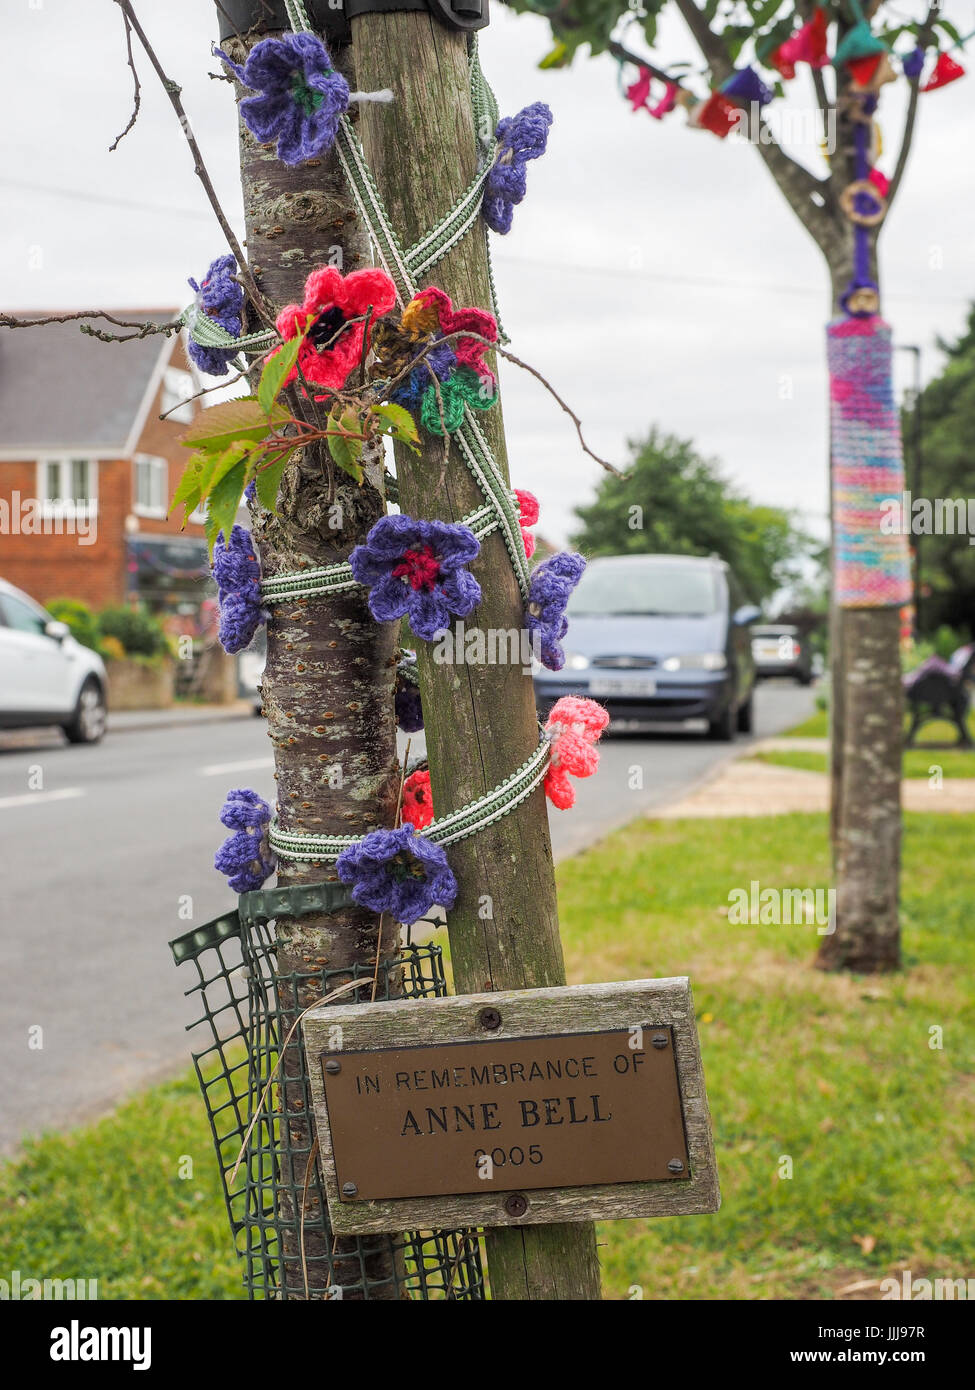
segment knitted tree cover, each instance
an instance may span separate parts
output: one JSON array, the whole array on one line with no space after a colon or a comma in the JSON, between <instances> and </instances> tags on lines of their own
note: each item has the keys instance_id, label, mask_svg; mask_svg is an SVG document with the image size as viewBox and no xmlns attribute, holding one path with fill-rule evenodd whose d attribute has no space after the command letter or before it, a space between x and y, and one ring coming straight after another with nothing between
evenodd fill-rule
<instances>
[{"instance_id":1,"label":"knitted tree cover","mask_svg":"<svg viewBox=\"0 0 975 1390\"><path fill-rule=\"evenodd\" d=\"M911 600L910 570L906 535L888 533L882 526L884 500L903 495L904 477L899 420L893 397L891 328L879 315L836 319L827 326L827 352L830 377L835 568L836 598L841 608L898 607Z\"/></svg>"}]
</instances>

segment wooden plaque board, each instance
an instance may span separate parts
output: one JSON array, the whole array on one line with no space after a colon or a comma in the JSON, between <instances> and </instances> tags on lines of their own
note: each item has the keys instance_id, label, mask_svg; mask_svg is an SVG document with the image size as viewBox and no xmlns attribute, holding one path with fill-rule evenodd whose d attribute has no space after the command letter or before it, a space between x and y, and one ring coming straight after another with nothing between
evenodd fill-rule
<instances>
[{"instance_id":1,"label":"wooden plaque board","mask_svg":"<svg viewBox=\"0 0 975 1390\"><path fill-rule=\"evenodd\" d=\"M720 1199L690 986L685 977L365 1004L321 1006L304 1019L305 1047L332 1228L339 1235L716 1212Z\"/></svg>"}]
</instances>

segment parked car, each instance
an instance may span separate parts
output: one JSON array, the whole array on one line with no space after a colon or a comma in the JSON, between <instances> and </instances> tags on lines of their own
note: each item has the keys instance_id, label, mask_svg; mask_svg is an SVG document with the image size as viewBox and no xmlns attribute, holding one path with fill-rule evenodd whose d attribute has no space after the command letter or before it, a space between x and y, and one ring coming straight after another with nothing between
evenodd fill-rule
<instances>
[{"instance_id":1,"label":"parked car","mask_svg":"<svg viewBox=\"0 0 975 1390\"><path fill-rule=\"evenodd\" d=\"M813 656L810 643L796 626L781 624L762 624L752 628L752 650L757 676L761 678L778 677L792 677L804 685L810 684L813 678Z\"/></svg>"},{"instance_id":2,"label":"parked car","mask_svg":"<svg viewBox=\"0 0 975 1390\"><path fill-rule=\"evenodd\" d=\"M760 615L758 608L745 602L738 583L726 563L716 558L663 555L635 555L593 559L569 601L565 667L559 672L535 669L536 701L544 712L563 694L589 696L606 705L613 720L661 721L707 720L709 737L725 741L751 729L754 677L749 627Z\"/></svg>"},{"instance_id":3,"label":"parked car","mask_svg":"<svg viewBox=\"0 0 975 1390\"><path fill-rule=\"evenodd\" d=\"M107 712L107 683L104 665L98 654L74 640L67 625L54 619L26 594L0 579L0 728L48 725L59 725L72 743L93 743L99 741L105 732Z\"/></svg>"},{"instance_id":4,"label":"parked car","mask_svg":"<svg viewBox=\"0 0 975 1390\"><path fill-rule=\"evenodd\" d=\"M240 653L238 660L238 669L239 685L242 696L252 702L253 713L258 717L263 713L261 687L267 654L266 629L259 627L250 645Z\"/></svg>"}]
</instances>

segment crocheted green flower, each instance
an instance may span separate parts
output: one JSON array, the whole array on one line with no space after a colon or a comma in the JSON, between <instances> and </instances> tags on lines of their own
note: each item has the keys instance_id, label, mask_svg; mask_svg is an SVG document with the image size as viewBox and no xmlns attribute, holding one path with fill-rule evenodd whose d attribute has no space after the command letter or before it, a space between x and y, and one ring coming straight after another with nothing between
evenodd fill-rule
<instances>
[{"instance_id":1,"label":"crocheted green flower","mask_svg":"<svg viewBox=\"0 0 975 1390\"><path fill-rule=\"evenodd\" d=\"M469 368L459 367L448 379L439 385L439 401L436 388L431 384L424 393L421 401L420 420L423 427L433 434L453 433L463 423L465 404L479 410L487 410L496 403L499 394L496 379L491 376L482 377Z\"/></svg>"}]
</instances>

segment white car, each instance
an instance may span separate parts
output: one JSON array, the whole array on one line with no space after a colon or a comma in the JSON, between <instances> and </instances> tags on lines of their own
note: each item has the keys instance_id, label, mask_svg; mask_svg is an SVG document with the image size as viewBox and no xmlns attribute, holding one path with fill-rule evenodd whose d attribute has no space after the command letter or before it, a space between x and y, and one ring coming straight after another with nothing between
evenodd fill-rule
<instances>
[{"instance_id":1,"label":"white car","mask_svg":"<svg viewBox=\"0 0 975 1390\"><path fill-rule=\"evenodd\" d=\"M103 662L98 654L74 640L67 625L54 619L28 595L0 579L0 728L59 725L72 743L95 743L105 732L107 712L107 680Z\"/></svg>"}]
</instances>

